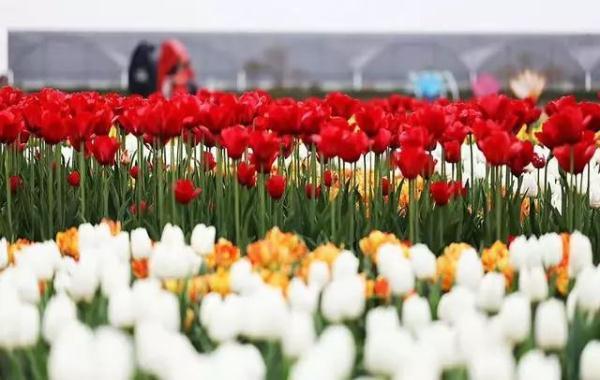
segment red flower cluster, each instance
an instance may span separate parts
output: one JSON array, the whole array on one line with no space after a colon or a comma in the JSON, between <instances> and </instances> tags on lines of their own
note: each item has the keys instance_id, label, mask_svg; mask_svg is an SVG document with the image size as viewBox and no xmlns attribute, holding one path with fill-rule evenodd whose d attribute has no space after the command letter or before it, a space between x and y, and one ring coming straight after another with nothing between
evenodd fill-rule
<instances>
[{"instance_id":1,"label":"red flower cluster","mask_svg":"<svg viewBox=\"0 0 600 380\"><path fill-rule=\"evenodd\" d=\"M429 188L431 197L434 201L437 206L444 206L448 204L450 200L456 197L461 197L466 195L466 190L462 183L450 181L450 182L441 181L431 182L430 189Z\"/></svg>"},{"instance_id":2,"label":"red flower cluster","mask_svg":"<svg viewBox=\"0 0 600 380\"><path fill-rule=\"evenodd\" d=\"M576 174L581 173L592 157L596 149L595 133L600 127L600 105L588 102L577 103L574 97L568 96L549 103L546 107L546 111L550 116L543 126L542 131L536 134L538 140L552 151L557 160L559 165L564 171Z\"/></svg>"},{"instance_id":3,"label":"red flower cluster","mask_svg":"<svg viewBox=\"0 0 600 380\"><path fill-rule=\"evenodd\" d=\"M520 175L526 166L535 160L531 144L515 137L521 128L536 121L542 112L529 100L515 100L502 95L491 95L463 102L436 101L428 102L396 95L383 99L360 101L342 93L331 93L323 99L311 98L299 101L288 98L274 100L263 91L251 91L238 96L230 93L201 91L196 94L177 94L168 100L157 94L145 98L138 96L102 95L92 92L68 94L50 88L28 95L10 87L0 88L0 143L13 144L22 149L30 136L42 139L49 145L68 141L76 150L83 148L102 165L113 165L119 142L108 136L112 126L139 137L147 144L157 146L179 136L188 144L222 148L230 159L247 162L238 172L238 179L246 186L253 186L250 165L262 173L270 173L273 164L279 156L287 157L302 143L316 150L322 160L339 159L352 164L368 151L377 154L389 153L406 178L429 176L435 164L430 152L438 145L442 146L444 162L457 163L461 160L461 147L466 137L471 133L491 166L507 165L514 175ZM537 136L540 142L552 150L564 170L578 172L589 160L595 149L593 133L600 130L600 105L589 102L578 102L571 96L548 103L545 110L550 117ZM205 170L212 170L214 159L205 154Z\"/></svg>"}]
</instances>

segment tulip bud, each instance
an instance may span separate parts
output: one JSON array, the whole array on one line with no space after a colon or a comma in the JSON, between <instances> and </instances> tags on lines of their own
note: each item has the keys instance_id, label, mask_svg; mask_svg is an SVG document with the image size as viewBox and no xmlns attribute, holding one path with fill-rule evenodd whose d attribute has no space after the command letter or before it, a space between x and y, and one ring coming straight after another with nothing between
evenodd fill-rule
<instances>
[{"instance_id":1,"label":"tulip bud","mask_svg":"<svg viewBox=\"0 0 600 380\"><path fill-rule=\"evenodd\" d=\"M520 359L517 370L517 376L518 380L538 379L559 380L561 377L561 369L559 359L555 356L545 356L544 353L538 350L532 350L528 352Z\"/></svg>"},{"instance_id":2,"label":"tulip bud","mask_svg":"<svg viewBox=\"0 0 600 380\"><path fill-rule=\"evenodd\" d=\"M75 171L70 172L67 178L68 183L73 187L79 187L80 183L80 176L79 172L75 170Z\"/></svg>"},{"instance_id":3,"label":"tulip bud","mask_svg":"<svg viewBox=\"0 0 600 380\"><path fill-rule=\"evenodd\" d=\"M503 274L495 272L488 272L483 278L480 284L477 296L477 303L480 308L488 312L495 312L499 310L502 304L505 292L505 279Z\"/></svg>"},{"instance_id":4,"label":"tulip bud","mask_svg":"<svg viewBox=\"0 0 600 380\"><path fill-rule=\"evenodd\" d=\"M402 324L407 328L414 333L416 333L431 322L431 312L428 301L424 298L417 295L412 295L404 303L402 309Z\"/></svg>"},{"instance_id":5,"label":"tulip bud","mask_svg":"<svg viewBox=\"0 0 600 380\"><path fill-rule=\"evenodd\" d=\"M474 291L478 288L480 282L483 276L483 267L477 253L473 248L463 251L458 261L456 272L456 283L467 287Z\"/></svg>"},{"instance_id":6,"label":"tulip bud","mask_svg":"<svg viewBox=\"0 0 600 380\"><path fill-rule=\"evenodd\" d=\"M149 257L151 253L152 249L152 242L145 228L138 228L131 231L130 235L131 243L131 249L132 257L137 260Z\"/></svg>"},{"instance_id":7,"label":"tulip bud","mask_svg":"<svg viewBox=\"0 0 600 380\"><path fill-rule=\"evenodd\" d=\"M586 344L581 354L580 361L580 376L581 380L595 380L600 378L600 341L596 340L592 340Z\"/></svg>"},{"instance_id":8,"label":"tulip bud","mask_svg":"<svg viewBox=\"0 0 600 380\"><path fill-rule=\"evenodd\" d=\"M554 299L549 299L539 304L536 311L535 322L535 341L538 346L545 350L559 350L563 349L567 341L568 329L565 308L564 304L560 300Z\"/></svg>"},{"instance_id":9,"label":"tulip bud","mask_svg":"<svg viewBox=\"0 0 600 380\"><path fill-rule=\"evenodd\" d=\"M266 187L269 194L273 199L278 200L282 197L285 191L286 185L286 178L281 175L271 175L266 182Z\"/></svg>"},{"instance_id":10,"label":"tulip bud","mask_svg":"<svg viewBox=\"0 0 600 380\"><path fill-rule=\"evenodd\" d=\"M191 239L191 245L195 252L200 255L203 256L207 255L211 253L214 247L215 242L216 230L214 226L207 226L203 224L197 224L194 228L192 232Z\"/></svg>"},{"instance_id":11,"label":"tulip bud","mask_svg":"<svg viewBox=\"0 0 600 380\"><path fill-rule=\"evenodd\" d=\"M498 315L502 330L504 334L511 343L520 343L528 337L531 329L531 310L530 303L527 297L521 293L516 292L509 295L505 298Z\"/></svg>"}]
</instances>

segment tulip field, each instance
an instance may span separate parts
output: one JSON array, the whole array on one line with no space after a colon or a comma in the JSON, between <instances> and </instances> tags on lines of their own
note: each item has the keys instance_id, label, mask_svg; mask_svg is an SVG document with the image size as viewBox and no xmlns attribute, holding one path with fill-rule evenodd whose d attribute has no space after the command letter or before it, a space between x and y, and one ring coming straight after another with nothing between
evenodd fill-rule
<instances>
[{"instance_id":1,"label":"tulip field","mask_svg":"<svg viewBox=\"0 0 600 380\"><path fill-rule=\"evenodd\" d=\"M6 86L0 92L0 379L302 379L600 379L600 152L600 104L565 96L545 104L495 94L463 101L427 101L396 94L382 99L358 100L337 91L322 98L276 99L259 90L238 94L202 90L195 94L144 97L90 92L66 93L48 88L32 94Z\"/></svg>"}]
</instances>

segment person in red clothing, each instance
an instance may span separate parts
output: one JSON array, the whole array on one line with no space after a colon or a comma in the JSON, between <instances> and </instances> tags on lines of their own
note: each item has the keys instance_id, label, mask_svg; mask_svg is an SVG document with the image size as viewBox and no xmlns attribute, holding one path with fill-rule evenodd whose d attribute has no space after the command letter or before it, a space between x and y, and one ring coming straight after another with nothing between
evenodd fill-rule
<instances>
[{"instance_id":1,"label":"person in red clothing","mask_svg":"<svg viewBox=\"0 0 600 380\"><path fill-rule=\"evenodd\" d=\"M194 81L195 74L191 67L189 55L186 48L180 41L173 39L169 39L162 43L159 57L157 77L157 90L161 92L166 98L170 98L175 92L196 92L196 87Z\"/></svg>"}]
</instances>

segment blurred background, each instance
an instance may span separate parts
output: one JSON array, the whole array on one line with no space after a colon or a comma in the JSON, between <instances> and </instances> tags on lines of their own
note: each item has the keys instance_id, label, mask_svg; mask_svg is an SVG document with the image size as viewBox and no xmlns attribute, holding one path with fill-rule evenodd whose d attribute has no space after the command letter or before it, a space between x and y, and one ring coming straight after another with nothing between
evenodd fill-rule
<instances>
[{"instance_id":1,"label":"blurred background","mask_svg":"<svg viewBox=\"0 0 600 380\"><path fill-rule=\"evenodd\" d=\"M341 89L365 97L392 92L401 92L423 97L447 96L453 98L503 91L523 97L538 91L547 97L567 92L594 98L600 85L600 2L593 0L559 1L515 0L493 1L469 0L370 0L321 1L309 0L298 2L262 0L244 1L222 0L105 0L101 2L70 0L0 0L0 75L3 81L30 90L51 86L69 90L84 89L127 92L136 80L148 80L157 89L161 88L160 80L152 75L166 60L182 60L193 69L195 86L241 92L253 88L265 88L276 94L300 97ZM147 73L140 76L132 65L133 52L141 47L144 51ZM182 43L183 53L175 49L175 57L165 58L163 42L174 39Z\"/></svg>"}]
</instances>

